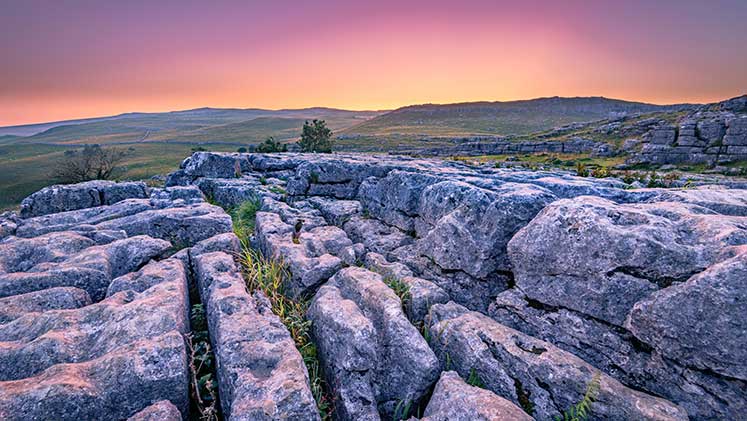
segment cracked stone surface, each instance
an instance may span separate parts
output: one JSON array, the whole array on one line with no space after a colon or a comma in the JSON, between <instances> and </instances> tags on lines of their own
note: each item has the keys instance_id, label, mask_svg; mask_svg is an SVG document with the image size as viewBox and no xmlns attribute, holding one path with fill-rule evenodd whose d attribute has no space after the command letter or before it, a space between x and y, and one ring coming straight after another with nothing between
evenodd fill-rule
<instances>
[{"instance_id":1,"label":"cracked stone surface","mask_svg":"<svg viewBox=\"0 0 747 421\"><path fill-rule=\"evenodd\" d=\"M199 301L205 306L223 414L231 419L319 419L306 367L290 335L261 291L248 291L234 258L242 249L226 210L251 199L259 208L252 234L246 243L285 265L290 277L282 288L293 299L309 300L307 319L337 420L390 419L403 406L424 408L423 420L552 419L579 401L590 383L599 382L599 393L589 419L741 419L747 411L747 356L744 345L747 292L747 191L727 186L700 186L694 189L630 189L618 179L579 178L563 171L535 171L412 157L345 154L250 154L197 152L168 177L165 188L149 188L139 183L97 183L47 188L25 200L21 216L8 211L0 215L0 419L182 419L189 407L187 358L183 335L189 332L189 307ZM718 127L702 126L704 135L717 135Z\"/></svg>"}]
</instances>

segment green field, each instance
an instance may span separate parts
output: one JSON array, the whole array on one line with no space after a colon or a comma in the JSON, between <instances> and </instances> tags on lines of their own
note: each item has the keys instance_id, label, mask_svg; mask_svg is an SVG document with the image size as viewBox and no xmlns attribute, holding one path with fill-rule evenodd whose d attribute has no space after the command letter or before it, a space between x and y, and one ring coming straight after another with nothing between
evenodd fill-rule
<instances>
[{"instance_id":1,"label":"green field","mask_svg":"<svg viewBox=\"0 0 747 421\"><path fill-rule=\"evenodd\" d=\"M24 197L41 188L54 183L51 174L55 166L63 157L64 151L72 148L68 146L52 145L0 145L0 209L10 209L16 207ZM169 143L135 144L123 164L123 171L116 177L121 180L134 180L147 179L155 175L164 175L176 170L183 159L192 154L192 149L195 145ZM201 144L203 148L215 151L236 151L237 145L213 144Z\"/></svg>"}]
</instances>

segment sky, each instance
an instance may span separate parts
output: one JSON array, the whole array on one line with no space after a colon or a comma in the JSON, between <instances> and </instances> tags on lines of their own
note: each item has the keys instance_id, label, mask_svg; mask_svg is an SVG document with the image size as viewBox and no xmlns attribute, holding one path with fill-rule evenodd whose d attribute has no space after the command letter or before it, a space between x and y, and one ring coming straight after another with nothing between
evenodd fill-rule
<instances>
[{"instance_id":1,"label":"sky","mask_svg":"<svg viewBox=\"0 0 747 421\"><path fill-rule=\"evenodd\" d=\"M747 93L747 0L609 0L520 1L440 0L208 1L0 0L0 126L109 115L133 111L152 112L205 107L296 108L322 106L350 109L389 109L411 104L514 100L550 96L600 96L656 103L713 102Z\"/></svg>"}]
</instances>

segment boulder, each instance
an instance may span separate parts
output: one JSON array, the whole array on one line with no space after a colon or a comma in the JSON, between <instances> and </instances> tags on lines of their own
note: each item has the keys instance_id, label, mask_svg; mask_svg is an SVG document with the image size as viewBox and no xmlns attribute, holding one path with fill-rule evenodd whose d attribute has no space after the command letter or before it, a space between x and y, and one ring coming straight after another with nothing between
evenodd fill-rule
<instances>
[{"instance_id":1,"label":"boulder","mask_svg":"<svg viewBox=\"0 0 747 421\"><path fill-rule=\"evenodd\" d=\"M548 206L528 225L515 235L508 246L517 286L530 298L546 305L569 308L622 327L628 313L635 303L661 288L683 281L713 264L727 247L747 243L747 231L744 218L720 215L699 206L680 203L664 203L619 205L607 200L591 197L581 197L571 200L560 200Z\"/></svg>"},{"instance_id":2,"label":"boulder","mask_svg":"<svg viewBox=\"0 0 747 421\"><path fill-rule=\"evenodd\" d=\"M539 419L553 419L581 400L591 384L597 383L598 389L596 401L591 408L591 419L637 419L682 420L689 419L684 410L668 401L630 389L577 357L552 345L502 325L479 313L470 311L454 303L434 305L431 309L432 318L430 328L431 344L443 365L458 372L462 377L477 376L487 389L521 407L529 414Z\"/></svg>"},{"instance_id":3,"label":"boulder","mask_svg":"<svg viewBox=\"0 0 747 421\"><path fill-rule=\"evenodd\" d=\"M96 180L82 183L67 185L58 185L47 187L22 200L20 214L22 218L26 218L79 209L113 204L126 199L135 198L144 198L148 197L146 185L142 182L125 182L119 183L101 180Z\"/></svg>"},{"instance_id":4,"label":"boulder","mask_svg":"<svg viewBox=\"0 0 747 421\"><path fill-rule=\"evenodd\" d=\"M419 211L425 226L418 228L418 235L423 238L418 241L420 254L429 258L442 269L449 271L459 270L477 278L486 278L491 272L510 269L506 253L506 245L513 235L526 224L545 206L556 198L544 189L530 185L506 183L494 190L481 189L462 182L444 181L425 188L421 196Z\"/></svg>"},{"instance_id":5,"label":"boulder","mask_svg":"<svg viewBox=\"0 0 747 421\"><path fill-rule=\"evenodd\" d=\"M637 338L653 347L662 354L687 366L699 370L712 372L747 382L747 351L741 333L747 333L747 320L743 315L747 314L747 246L742 251L733 257L713 265L686 281L656 292L635 304L626 321L626 326Z\"/></svg>"},{"instance_id":6,"label":"boulder","mask_svg":"<svg viewBox=\"0 0 747 421\"><path fill-rule=\"evenodd\" d=\"M381 276L361 268L349 267L342 270L318 290L308 310L308 317L312 322L312 332L329 384L333 386L336 415L339 419L375 419L392 416L398 404L405 402L417 403L436 380L439 372L437 360L423 338L406 318L400 301L396 294L383 283Z\"/></svg>"},{"instance_id":7,"label":"boulder","mask_svg":"<svg viewBox=\"0 0 747 421\"><path fill-rule=\"evenodd\" d=\"M420 421L491 421L495 420L516 421L529 421L534 420L519 407L507 400L496 395L488 390L469 385L455 371L446 371L441 374L440 379L436 385L431 398Z\"/></svg>"},{"instance_id":8,"label":"boulder","mask_svg":"<svg viewBox=\"0 0 747 421\"><path fill-rule=\"evenodd\" d=\"M0 419L11 421L42 420L51 419L65 421L112 419L127 419L155 401L170 400L186 417L188 405L188 367L184 341L180 333L172 331L166 334L132 342L89 361L55 365L33 377L11 381L0 381Z\"/></svg>"}]
</instances>

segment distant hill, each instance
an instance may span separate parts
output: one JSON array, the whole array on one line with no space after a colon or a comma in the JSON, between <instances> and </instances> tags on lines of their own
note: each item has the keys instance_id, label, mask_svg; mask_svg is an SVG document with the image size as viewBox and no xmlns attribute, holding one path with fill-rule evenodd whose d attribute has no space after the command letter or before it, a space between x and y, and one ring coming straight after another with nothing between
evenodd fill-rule
<instances>
[{"instance_id":1,"label":"distant hill","mask_svg":"<svg viewBox=\"0 0 747 421\"><path fill-rule=\"evenodd\" d=\"M304 119L325 119L334 131L352 126L381 113L377 111L353 111L325 108L290 109L284 110L199 108L199 109L160 113L129 113L109 117L0 128L0 136L26 133L12 140L19 143L80 144L92 143L107 144L155 141L226 142L236 142L249 144L261 142L268 136L275 136L282 139L295 138L299 135Z\"/></svg>"},{"instance_id":2,"label":"distant hill","mask_svg":"<svg viewBox=\"0 0 747 421\"><path fill-rule=\"evenodd\" d=\"M378 116L343 131L343 135L386 135L405 134L435 136L495 135L526 134L571 123L592 121L623 114L678 110L694 107L688 104L670 105L665 106L611 99L600 97L581 97L569 98L552 97L527 100L503 102L472 102L440 105L432 104L407 106Z\"/></svg>"}]
</instances>

